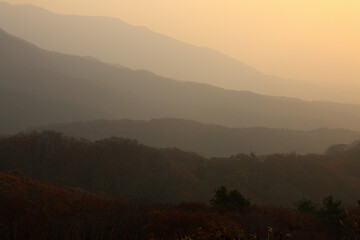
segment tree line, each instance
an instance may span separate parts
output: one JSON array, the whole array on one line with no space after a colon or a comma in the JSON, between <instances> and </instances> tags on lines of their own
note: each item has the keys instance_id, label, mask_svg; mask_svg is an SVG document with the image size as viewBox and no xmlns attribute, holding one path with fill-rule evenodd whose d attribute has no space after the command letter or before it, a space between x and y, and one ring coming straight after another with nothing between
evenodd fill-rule
<instances>
[{"instance_id":1,"label":"tree line","mask_svg":"<svg viewBox=\"0 0 360 240\"><path fill-rule=\"evenodd\" d=\"M40 180L48 180L57 186L69 186L82 188L94 193L103 192L110 196L133 200L148 200L161 203L178 203L184 201L207 202L212 196L214 189L220 186L226 186L232 189L237 189L250 198L253 203L291 207L294 202L303 198L312 199L319 202L326 196L332 195L342 199L345 204L355 204L360 194L360 146L356 144L350 148L333 149L327 154L321 155L317 154L299 155L295 153L258 156L254 153L248 154L240 154L226 158L204 158L194 153L184 152L175 148L158 149L145 146L133 140L118 138L111 138L95 141L68 137L56 132L47 131L39 133L21 134L10 136L0 137L0 171L19 170L27 176Z\"/></svg>"}]
</instances>

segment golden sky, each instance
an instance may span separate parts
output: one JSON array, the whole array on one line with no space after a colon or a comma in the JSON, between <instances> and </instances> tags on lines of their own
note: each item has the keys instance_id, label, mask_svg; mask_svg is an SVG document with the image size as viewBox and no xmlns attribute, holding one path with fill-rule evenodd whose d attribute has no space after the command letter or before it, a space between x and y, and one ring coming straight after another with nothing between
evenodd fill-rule
<instances>
[{"instance_id":1,"label":"golden sky","mask_svg":"<svg viewBox=\"0 0 360 240\"><path fill-rule=\"evenodd\" d=\"M293 79L312 80L346 82L351 84L360 83L360 0L6 0L11 4L25 3L31 3L59 13L86 15L98 15L115 17L134 25L146 26L152 30L195 45L209 47L222 52L258 69L263 72Z\"/></svg>"}]
</instances>

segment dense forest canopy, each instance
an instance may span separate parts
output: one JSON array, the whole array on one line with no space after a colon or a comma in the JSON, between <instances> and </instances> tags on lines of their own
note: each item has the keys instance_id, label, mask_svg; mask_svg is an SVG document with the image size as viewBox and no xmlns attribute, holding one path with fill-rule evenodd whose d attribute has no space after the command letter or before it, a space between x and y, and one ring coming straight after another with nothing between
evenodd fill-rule
<instances>
[{"instance_id":1,"label":"dense forest canopy","mask_svg":"<svg viewBox=\"0 0 360 240\"><path fill-rule=\"evenodd\" d=\"M319 201L325 196L332 195L340 198L347 204L355 204L360 194L360 143L355 143L349 146L333 147L324 155L315 154L299 155L295 153L258 156L254 154L240 154L225 158L205 158L193 153L185 152L173 148L161 149L144 146L133 140L118 138L111 138L94 141L64 136L56 132L46 131L41 133L21 134L0 138L0 170L19 170L28 176L43 180L49 180L59 186L70 186L83 188L93 192L103 192L111 196L137 200L149 200L166 203L188 201L194 201L207 202L212 196L214 189L220 186L226 186L233 189L238 189L255 203L271 204L279 206L292 206L294 202L303 197Z\"/></svg>"}]
</instances>

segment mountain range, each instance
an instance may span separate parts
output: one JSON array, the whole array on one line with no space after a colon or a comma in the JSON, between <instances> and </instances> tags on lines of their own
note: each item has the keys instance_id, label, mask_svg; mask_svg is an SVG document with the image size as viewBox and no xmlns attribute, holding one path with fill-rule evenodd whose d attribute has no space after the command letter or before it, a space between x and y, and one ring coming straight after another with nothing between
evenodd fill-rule
<instances>
[{"instance_id":1,"label":"mountain range","mask_svg":"<svg viewBox=\"0 0 360 240\"><path fill-rule=\"evenodd\" d=\"M309 131L305 131L285 129L274 129L258 127L256 128L229 128L221 126L205 124L189 120L175 119L154 119L149 121L121 120L102 120L68 123L51 125L32 129L37 131L50 130L54 130L69 136L85 138L91 140L98 140L113 137L120 137L124 138L135 139L144 144L153 147L164 148L175 147L187 151L195 152L208 157L222 157L234 155L241 153L270 154L295 152L299 154L312 153L322 154L332 145L351 143L360 139L360 133L342 129L327 129L323 128Z\"/></svg>"},{"instance_id":2,"label":"mountain range","mask_svg":"<svg viewBox=\"0 0 360 240\"><path fill-rule=\"evenodd\" d=\"M216 124L231 127L258 127L304 129L313 129L325 127L332 128L345 128L353 130L360 130L360 106L327 102L310 102L291 98L266 96L244 91L227 90L204 84L180 81L158 76L145 70L133 70L113 64L107 64L93 58L68 55L44 50L32 44L0 30L0 68L1 74L0 89L17 92L41 99L48 104L48 108L54 108L53 102L61 102L70 104L78 108L77 113L90 113L82 116L74 116L67 114L67 122L89 120L102 118L109 119L125 119L144 120L167 117L172 118L189 119L205 123ZM35 116L29 117L29 114L23 116L17 115L18 122L12 129L20 131L25 127L64 122L60 119L53 118L48 122L31 120L40 113L29 111ZM0 109L3 120L7 118L11 119L7 109L12 109L16 102L10 102L6 108ZM2 126L1 133L10 133L6 126ZM29 110L31 102L27 102ZM45 110L42 114L48 114Z\"/></svg>"},{"instance_id":3,"label":"mountain range","mask_svg":"<svg viewBox=\"0 0 360 240\"><path fill-rule=\"evenodd\" d=\"M144 27L133 26L120 20L106 17L94 17L56 14L32 5L12 5L0 1L0 27L9 32L48 50L71 54L96 57L102 61L122 65L134 69L145 69L160 75L179 80L204 83L229 89L250 91L266 95L295 97L310 100L328 100L342 102L360 103L360 98L355 88L339 84L312 82L285 79L265 74L250 66L209 48L191 45L154 32Z\"/></svg>"},{"instance_id":4,"label":"mountain range","mask_svg":"<svg viewBox=\"0 0 360 240\"><path fill-rule=\"evenodd\" d=\"M11 5L0 1L0 239L244 239L348 239L359 236L360 199L360 97L354 84L351 89L340 84L332 85L320 83L289 80L267 75L237 60L208 48L194 46L151 31L147 28L133 26L118 19L56 14L32 5Z\"/></svg>"}]
</instances>

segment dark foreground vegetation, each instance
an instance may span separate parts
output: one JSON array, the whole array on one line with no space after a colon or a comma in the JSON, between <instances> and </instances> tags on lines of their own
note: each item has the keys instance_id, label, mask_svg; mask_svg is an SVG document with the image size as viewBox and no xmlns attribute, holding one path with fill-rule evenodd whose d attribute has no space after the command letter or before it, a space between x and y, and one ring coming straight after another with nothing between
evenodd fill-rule
<instances>
[{"instance_id":1,"label":"dark foreground vegetation","mask_svg":"<svg viewBox=\"0 0 360 240\"><path fill-rule=\"evenodd\" d=\"M123 198L131 200L146 200L162 203L199 202L207 202L212 197L214 189L220 186L226 186L230 189L237 189L257 204L292 207L293 203L304 197L319 202L326 196L332 195L337 198L342 199L345 204L354 205L360 195L360 144L355 143L351 146L339 145L331 147L325 155L317 155L277 154L265 156L257 156L253 154L241 154L227 158L218 158L206 159L195 154L181 151L177 149L159 149L147 147L132 140L113 138L95 141L67 137L55 132L41 132L43 133L22 134L0 138L0 171L19 170L26 176L39 180L48 180L57 186L69 186L82 188L94 193L103 192L109 196Z\"/></svg>"},{"instance_id":2,"label":"dark foreground vegetation","mask_svg":"<svg viewBox=\"0 0 360 240\"><path fill-rule=\"evenodd\" d=\"M6 240L29 239L43 240L64 239L85 239L89 240L98 239L211 239L265 239L316 239L320 240L343 239L359 239L358 224L360 216L360 207L343 210L336 206L341 212L328 212L320 217L313 213L276 207L268 207L251 205L246 201L223 202L224 199L241 199L241 195L236 191L224 192L222 188L218 190L212 202L212 207L202 203L162 204L138 203L125 201L101 195L96 195L81 189L71 188L59 188L49 183L43 183L23 176L18 171L0 172L0 239ZM322 209L328 209L325 204ZM338 221L340 215L342 222Z\"/></svg>"}]
</instances>

